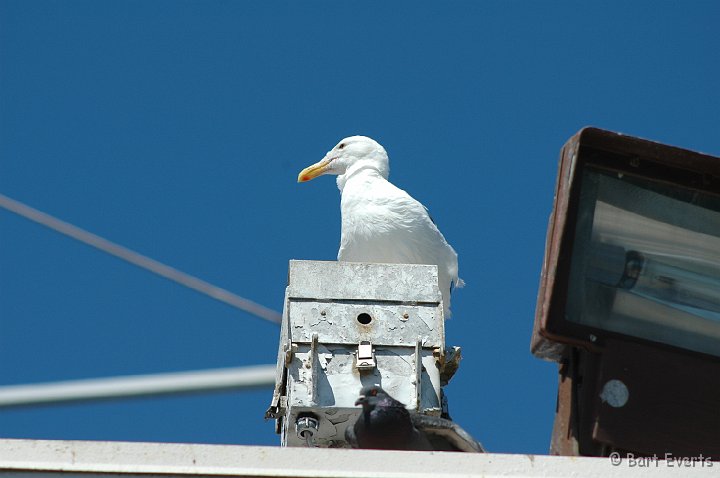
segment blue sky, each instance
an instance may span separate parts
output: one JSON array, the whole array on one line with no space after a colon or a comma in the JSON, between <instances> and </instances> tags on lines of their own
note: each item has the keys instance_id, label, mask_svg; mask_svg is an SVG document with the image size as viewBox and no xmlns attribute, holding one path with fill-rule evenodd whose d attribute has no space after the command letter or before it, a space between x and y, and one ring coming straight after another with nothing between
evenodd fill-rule
<instances>
[{"instance_id":1,"label":"blue sky","mask_svg":"<svg viewBox=\"0 0 720 478\"><path fill-rule=\"evenodd\" d=\"M489 2L440 4L427 2L359 3L354 2L0 1L0 192L272 308L281 310L289 259L334 260L339 240L339 194L331 177L297 185L298 170L316 161L342 137L361 133L381 141L391 156L391 180L425 204L460 257L460 273L468 285L453 297L454 318L447 324L447 344L463 346L463 365L447 389L453 417L494 452L547 453L555 406L556 366L533 358L528 351L559 149L582 126L593 125L720 156L720 57L717 33L720 6L715 2ZM274 363L279 328L0 210L0 385ZM278 445L272 423L262 421L272 391L253 391L0 411L1 437L192 442Z\"/></svg>"}]
</instances>

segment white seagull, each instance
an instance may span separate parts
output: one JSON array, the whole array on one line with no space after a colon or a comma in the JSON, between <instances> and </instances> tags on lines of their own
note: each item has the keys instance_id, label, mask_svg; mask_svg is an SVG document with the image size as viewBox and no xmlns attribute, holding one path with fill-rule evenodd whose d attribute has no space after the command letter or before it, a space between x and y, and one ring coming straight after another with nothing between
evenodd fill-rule
<instances>
[{"instance_id":1,"label":"white seagull","mask_svg":"<svg viewBox=\"0 0 720 478\"><path fill-rule=\"evenodd\" d=\"M362 136L352 136L342 140L317 163L306 168L299 173L297 182L305 182L324 174L337 175L337 184L341 192L341 204L342 226L338 261L437 265L444 306L444 318L450 317L450 296L452 288L461 287L464 283L458 276L458 255L445 239L430 217L425 207L406 192L388 181L389 161L385 148L371 138Z\"/></svg>"}]
</instances>

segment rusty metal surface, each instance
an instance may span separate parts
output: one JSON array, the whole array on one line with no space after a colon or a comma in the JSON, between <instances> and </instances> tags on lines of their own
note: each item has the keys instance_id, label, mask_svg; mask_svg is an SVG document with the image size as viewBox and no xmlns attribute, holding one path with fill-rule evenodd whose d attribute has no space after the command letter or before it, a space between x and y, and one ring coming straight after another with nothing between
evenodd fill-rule
<instances>
[{"instance_id":1,"label":"rusty metal surface","mask_svg":"<svg viewBox=\"0 0 720 478\"><path fill-rule=\"evenodd\" d=\"M596 423L592 440L618 448L632 450L649 455L671 453L675 456L697 456L701 454L720 459L720 380L720 363L637 343L609 341L601 363L596 389L593 394L593 416ZM613 402L612 397L604 396L603 391L610 382L620 383L627 391L623 401Z\"/></svg>"},{"instance_id":2,"label":"rusty metal surface","mask_svg":"<svg viewBox=\"0 0 720 478\"><path fill-rule=\"evenodd\" d=\"M552 436L550 453L554 455L585 456L607 456L614 451L629 452L639 456L664 456L668 453L675 457L709 456L716 460L720 457L720 415L717 405L720 401L720 383L716 379L720 374L720 363L681 353L632 342L610 340L601 355L573 347L559 366L558 400Z\"/></svg>"},{"instance_id":3,"label":"rusty metal surface","mask_svg":"<svg viewBox=\"0 0 720 478\"><path fill-rule=\"evenodd\" d=\"M551 440L551 454L574 456L607 456L611 449L593 439L593 432L596 421L596 410L594 406L598 385L599 367L603 356L577 348L569 348L559 367L559 379L557 408Z\"/></svg>"},{"instance_id":4,"label":"rusty metal surface","mask_svg":"<svg viewBox=\"0 0 720 478\"><path fill-rule=\"evenodd\" d=\"M550 217L546 241L545 253L542 269L531 344L531 352L540 359L559 361L565 347L550 337L547 333L547 321L552 300L560 300L564 302L566 297L565 292L559 296L554 295L558 264L562 241L565 230L570 192L575 162L577 158L578 143L581 132L570 139L562 148L559 163L559 168L554 197L554 205Z\"/></svg>"},{"instance_id":5,"label":"rusty metal surface","mask_svg":"<svg viewBox=\"0 0 720 478\"><path fill-rule=\"evenodd\" d=\"M573 378L569 370L569 363L558 364L559 372L558 391L555 417L551 439L550 451L550 455L575 456L579 455L579 448L572 424L572 420L575 418L572 409Z\"/></svg>"},{"instance_id":6,"label":"rusty metal surface","mask_svg":"<svg viewBox=\"0 0 720 478\"><path fill-rule=\"evenodd\" d=\"M553 209L550 219L530 351L539 357L560 362L557 409L551 442L551 454L564 455L607 456L611 453L630 451L638 456L671 453L676 457L706 455L720 458L720 413L717 406L720 401L720 362L717 358L646 340L628 337L568 321L565 312L579 190L579 176L585 164L696 190L720 196L720 158L594 128L585 128L571 138L562 149Z\"/></svg>"}]
</instances>

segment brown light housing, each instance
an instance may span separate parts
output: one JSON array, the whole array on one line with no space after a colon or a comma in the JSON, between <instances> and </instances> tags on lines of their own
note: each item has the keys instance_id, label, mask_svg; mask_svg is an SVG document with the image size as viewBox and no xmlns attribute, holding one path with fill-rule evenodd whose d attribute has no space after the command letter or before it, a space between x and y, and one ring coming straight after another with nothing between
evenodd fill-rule
<instances>
[{"instance_id":1,"label":"brown light housing","mask_svg":"<svg viewBox=\"0 0 720 478\"><path fill-rule=\"evenodd\" d=\"M559 362L560 383L551 450L553 454L606 456L613 451L629 451L642 455L671 453L677 456L695 456L701 452L720 460L720 380L720 259L720 158L595 128L585 128L572 137L562 149L553 210L550 219L531 346L534 356Z\"/></svg>"},{"instance_id":2,"label":"brown light housing","mask_svg":"<svg viewBox=\"0 0 720 478\"><path fill-rule=\"evenodd\" d=\"M572 344L591 350L601 349L608 338L623 338L647 344L651 343L720 358L720 158L706 155L594 128L585 128L568 141L562 151L553 212L549 227L531 349L537 357L556 360L560 357L563 345Z\"/></svg>"}]
</instances>

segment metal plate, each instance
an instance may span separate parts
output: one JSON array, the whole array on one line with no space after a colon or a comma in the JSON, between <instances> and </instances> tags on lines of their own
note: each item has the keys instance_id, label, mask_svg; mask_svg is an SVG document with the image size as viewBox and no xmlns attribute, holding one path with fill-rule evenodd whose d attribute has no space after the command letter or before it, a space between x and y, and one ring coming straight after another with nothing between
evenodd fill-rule
<instances>
[{"instance_id":1,"label":"metal plate","mask_svg":"<svg viewBox=\"0 0 720 478\"><path fill-rule=\"evenodd\" d=\"M317 333L319 342L325 344L356 344L362 341L369 341L376 345L388 345L414 346L419 336L424 347L441 347L444 343L444 323L439 305L399 305L366 301L345 303L339 302L299 302L291 299L288 306L290 320L289 339L295 343L310 343L313 333ZM369 320L367 324L360 323Z\"/></svg>"},{"instance_id":2,"label":"metal plate","mask_svg":"<svg viewBox=\"0 0 720 478\"><path fill-rule=\"evenodd\" d=\"M366 263L310 261L301 261L291 260L290 264L287 297L291 299L304 298L322 300L372 300L408 303L439 303L441 299L438 283L437 265L380 264Z\"/></svg>"}]
</instances>

